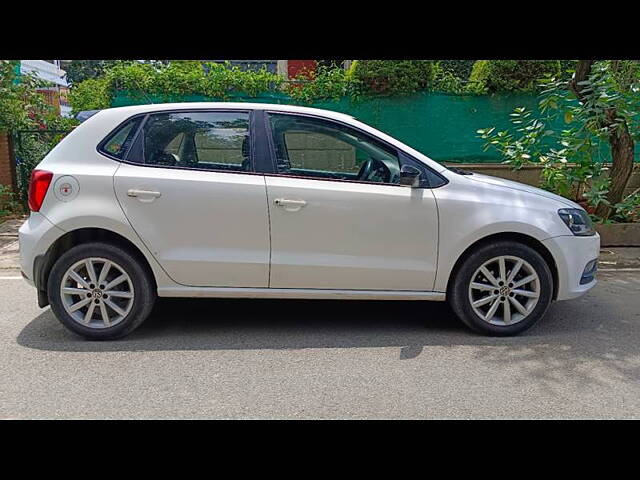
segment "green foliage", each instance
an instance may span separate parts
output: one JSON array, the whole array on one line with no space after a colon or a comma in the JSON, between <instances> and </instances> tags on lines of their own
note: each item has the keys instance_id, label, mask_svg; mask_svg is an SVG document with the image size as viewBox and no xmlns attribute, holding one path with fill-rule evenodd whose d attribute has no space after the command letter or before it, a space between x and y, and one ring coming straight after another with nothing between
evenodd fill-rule
<instances>
[{"instance_id":1,"label":"green foliage","mask_svg":"<svg viewBox=\"0 0 640 480\"><path fill-rule=\"evenodd\" d=\"M19 75L16 62L7 60L0 60L0 131L6 131L11 132L21 128L34 128L43 122L45 118L51 117L54 113L53 108L46 103L42 94L38 93L36 89L44 86L43 82L31 75Z\"/></svg>"},{"instance_id":2,"label":"green foliage","mask_svg":"<svg viewBox=\"0 0 640 480\"><path fill-rule=\"evenodd\" d=\"M611 61L611 69L614 83L617 89L623 91L633 88L638 88L638 80L640 77L640 61L636 60L618 60L616 61Z\"/></svg>"},{"instance_id":3,"label":"green foliage","mask_svg":"<svg viewBox=\"0 0 640 480\"><path fill-rule=\"evenodd\" d=\"M74 85L89 79L94 79L102 76L106 70L120 62L117 60L71 60L65 67L67 81L72 85Z\"/></svg>"},{"instance_id":4,"label":"green foliage","mask_svg":"<svg viewBox=\"0 0 640 480\"><path fill-rule=\"evenodd\" d=\"M297 78L289 81L264 69L258 71L241 69L228 63L202 63L198 61L149 62L117 61L104 68L103 75L73 84L69 98L74 113L84 110L108 108L116 90L127 90L138 96L141 103L149 103L150 97L162 101L175 101L187 95L200 95L213 98L228 99L233 95L255 97L262 93L284 91L299 103L310 103L317 100L345 97L356 98L367 95L402 95L426 90L465 95L487 93L486 82L469 81L466 77L472 65L476 71L484 64L467 60L443 60L436 62L425 60L355 60L347 72L336 66L320 66L315 73L301 75Z\"/></svg>"},{"instance_id":5,"label":"green foliage","mask_svg":"<svg viewBox=\"0 0 640 480\"><path fill-rule=\"evenodd\" d=\"M358 87L364 93L368 94L399 95L407 94L423 90L429 87L434 77L434 62L427 60L359 60L353 62L348 76Z\"/></svg>"},{"instance_id":6,"label":"green foliage","mask_svg":"<svg viewBox=\"0 0 640 480\"><path fill-rule=\"evenodd\" d=\"M26 206L29 179L32 169L61 138L60 134L47 134L47 130L61 130L68 131L79 123L74 119L61 117L53 106L47 104L43 95L37 92L38 88L46 87L46 83L31 75L18 75L18 65L14 62L3 60L0 63L0 131L5 131L17 137L16 133L21 130L38 130L42 131L28 136L16 146L16 156L18 161L16 167L16 175L18 191L3 205L10 205L9 211L14 212L16 200ZM4 190L2 195L8 195ZM8 210L3 206L2 211Z\"/></svg>"},{"instance_id":7,"label":"green foliage","mask_svg":"<svg viewBox=\"0 0 640 480\"><path fill-rule=\"evenodd\" d=\"M475 60L440 60L436 63L442 70L451 74L459 79L466 82L469 78L472 69L475 62Z\"/></svg>"},{"instance_id":8,"label":"green foliage","mask_svg":"<svg viewBox=\"0 0 640 480\"><path fill-rule=\"evenodd\" d=\"M576 65L578 60L559 60L560 68L560 74L559 79L566 81L570 80L575 70Z\"/></svg>"},{"instance_id":9,"label":"green foliage","mask_svg":"<svg viewBox=\"0 0 640 480\"><path fill-rule=\"evenodd\" d=\"M637 189L635 192L628 196L621 202L614 205L614 213L610 218L614 221L622 223L627 223L640 222L640 193Z\"/></svg>"},{"instance_id":10,"label":"green foliage","mask_svg":"<svg viewBox=\"0 0 640 480\"><path fill-rule=\"evenodd\" d=\"M534 117L531 111L517 107L511 115L512 129L497 132L494 127L478 130L478 134L486 141L484 149L495 148L500 152L505 162L517 168L529 163L542 164L542 187L586 205L591 211L601 204L609 205L607 198L610 186L607 170L599 157L600 143L605 142L625 123L636 139L640 131L638 124L638 113L640 105L640 70L633 71L638 65L628 65L623 68L610 60L595 63L589 79L579 83L583 96L583 103L577 102L574 95L561 80L551 79L546 82L540 95L539 105L542 116ZM613 220L619 221L623 218L638 218L631 214L637 205L637 198L633 196L613 206L614 212ZM614 108L617 113L618 121L613 123L606 121L609 114ZM565 128L551 128L561 118Z\"/></svg>"},{"instance_id":11,"label":"green foliage","mask_svg":"<svg viewBox=\"0 0 640 480\"><path fill-rule=\"evenodd\" d=\"M500 92L536 92L541 79L551 76L559 79L561 69L560 62L556 60L479 60L474 64L469 78L470 82L475 83L485 88L489 93Z\"/></svg>"},{"instance_id":12,"label":"green foliage","mask_svg":"<svg viewBox=\"0 0 640 480\"><path fill-rule=\"evenodd\" d=\"M68 98L74 115L81 111L88 110L93 110L109 108L111 104L111 94L108 79L103 78L88 79L73 85L69 92Z\"/></svg>"},{"instance_id":13,"label":"green foliage","mask_svg":"<svg viewBox=\"0 0 640 480\"><path fill-rule=\"evenodd\" d=\"M429 90L436 92L465 95L480 95L486 93L485 89L480 84L461 79L449 70L442 67L437 63L433 67L434 77Z\"/></svg>"},{"instance_id":14,"label":"green foliage","mask_svg":"<svg viewBox=\"0 0 640 480\"><path fill-rule=\"evenodd\" d=\"M7 186L0 184L0 221L1 221L8 217L20 214L23 212L20 202L16 201L14 192Z\"/></svg>"},{"instance_id":15,"label":"green foliage","mask_svg":"<svg viewBox=\"0 0 640 480\"><path fill-rule=\"evenodd\" d=\"M16 152L16 170L17 198L25 207L27 203L29 180L33 169L68 132L61 132L50 130L40 130L42 131L21 132L19 140L15 140ZM71 124L66 122L58 125L58 127L62 127L66 124Z\"/></svg>"},{"instance_id":16,"label":"green foliage","mask_svg":"<svg viewBox=\"0 0 640 480\"><path fill-rule=\"evenodd\" d=\"M588 79L578 84L583 96L582 104L577 102L573 93L566 88L565 82L558 80L550 80L545 86L540 104L542 111L555 112L562 115L567 123L575 123L594 137L606 140L626 124L632 137L636 140L640 137L640 120L638 116L640 109L640 69L636 62L601 61L595 63ZM616 118L614 122L609 122L609 115L614 109L616 113Z\"/></svg>"},{"instance_id":17,"label":"green foliage","mask_svg":"<svg viewBox=\"0 0 640 480\"><path fill-rule=\"evenodd\" d=\"M347 72L340 68L333 68L319 67L317 71L309 76L309 74L299 75L295 82L287 82L282 90L295 100L301 103L310 103L315 100L324 99L337 99L349 95L353 96L358 94L354 86L354 82Z\"/></svg>"},{"instance_id":18,"label":"green foliage","mask_svg":"<svg viewBox=\"0 0 640 480\"><path fill-rule=\"evenodd\" d=\"M276 91L282 81L281 77L264 69L257 71L243 70L228 63L222 64L212 62L203 64L198 61L173 61L168 64L152 64L135 62L128 64L119 64L107 71L105 76L111 91L118 89L140 91L150 94L159 95L169 98L186 94L196 95L200 94L214 97L225 98L232 92L244 94L251 97L256 97L260 92Z\"/></svg>"},{"instance_id":19,"label":"green foliage","mask_svg":"<svg viewBox=\"0 0 640 480\"><path fill-rule=\"evenodd\" d=\"M43 141L37 135L28 135L21 139L20 143L16 148L16 155L17 159L16 166L16 171L17 195L22 204L26 206L28 195L28 187L31 173L33 169L44 157L48 153L52 147L48 143Z\"/></svg>"},{"instance_id":20,"label":"green foliage","mask_svg":"<svg viewBox=\"0 0 640 480\"><path fill-rule=\"evenodd\" d=\"M492 128L478 130L478 134L486 141L484 149L495 148L501 153L505 163L509 163L516 169L531 163L542 165L541 180L541 187L578 202L586 200L593 208L603 201L608 189L608 180L603 176L606 170L602 163L597 161L599 146L599 139L592 136L583 128L576 126L557 130L550 127L554 118L551 114L541 118L533 117L532 112L522 107L517 107L511 115L512 130L496 131Z\"/></svg>"}]
</instances>

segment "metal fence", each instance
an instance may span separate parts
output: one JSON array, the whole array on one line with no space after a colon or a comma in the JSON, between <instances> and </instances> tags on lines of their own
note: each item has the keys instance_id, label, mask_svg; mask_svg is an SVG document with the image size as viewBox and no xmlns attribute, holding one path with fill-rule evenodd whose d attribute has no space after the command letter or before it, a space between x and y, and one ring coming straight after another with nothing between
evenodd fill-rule
<instances>
[{"instance_id":1,"label":"metal fence","mask_svg":"<svg viewBox=\"0 0 640 480\"><path fill-rule=\"evenodd\" d=\"M33 169L61 139L68 134L71 130L35 129L33 130L19 130L13 133L13 158L15 159L16 181L17 192L19 200L24 204L26 204L30 176Z\"/></svg>"}]
</instances>

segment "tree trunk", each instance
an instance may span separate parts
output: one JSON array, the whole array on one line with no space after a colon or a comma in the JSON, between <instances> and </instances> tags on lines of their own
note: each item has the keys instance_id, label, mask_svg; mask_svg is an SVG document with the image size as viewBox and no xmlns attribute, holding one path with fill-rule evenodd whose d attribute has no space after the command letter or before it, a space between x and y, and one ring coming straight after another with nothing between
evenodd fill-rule
<instances>
[{"instance_id":1,"label":"tree trunk","mask_svg":"<svg viewBox=\"0 0 640 480\"><path fill-rule=\"evenodd\" d=\"M611 147L612 165L610 171L610 177L611 181L607 199L612 206L622 201L626 187L633 171L634 149L634 142L629 132L625 121L609 138L609 142ZM597 208L595 214L606 219L611 214L611 207L600 203Z\"/></svg>"},{"instance_id":2,"label":"tree trunk","mask_svg":"<svg viewBox=\"0 0 640 480\"><path fill-rule=\"evenodd\" d=\"M611 182L609 191L606 198L612 206L623 199L625 189L631 176L633 168L634 142L629 132L626 120L618 117L615 109L610 109L607 113L603 126L610 126L617 121L621 124L610 134L609 139L612 161L612 166L610 170L610 176ZM579 60L576 68L575 75L569 83L569 87L576 95L579 101L583 104L582 88L577 84L587 79L590 75L594 60ZM596 215L606 219L611 214L611 207L600 203L595 211ZM618 64L613 64L611 68L618 68Z\"/></svg>"}]
</instances>

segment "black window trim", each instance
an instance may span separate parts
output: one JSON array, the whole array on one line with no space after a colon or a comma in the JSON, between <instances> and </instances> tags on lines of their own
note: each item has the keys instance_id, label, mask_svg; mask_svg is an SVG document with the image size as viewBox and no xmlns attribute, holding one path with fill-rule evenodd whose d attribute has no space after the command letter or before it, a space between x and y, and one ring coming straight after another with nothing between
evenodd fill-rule
<instances>
[{"instance_id":1,"label":"black window trim","mask_svg":"<svg viewBox=\"0 0 640 480\"><path fill-rule=\"evenodd\" d=\"M137 114L127 118L121 122L113 129L100 141L96 147L96 150L101 154L111 159L118 161L123 161L127 156L132 147L136 141L139 133L147 118L143 118L137 127L129 146L122 156L122 159L105 150L105 145L114 138L125 125L138 118L147 116L144 114Z\"/></svg>"},{"instance_id":2,"label":"black window trim","mask_svg":"<svg viewBox=\"0 0 640 480\"><path fill-rule=\"evenodd\" d=\"M438 188L449 183L448 179L412 155L390 143L364 130L349 123L320 115L305 112L285 111L274 108L237 108L188 108L184 109L154 110L135 114L125 119L109 132L96 148L97 152L106 157L119 162L142 167L236 174L272 176L307 179L321 181L330 181L365 184L370 185L383 185L407 188L406 186L395 183L369 182L357 180L338 179L287 175L277 172L277 166L275 149L271 127L268 114L272 113L306 117L335 123L352 129L381 143L396 152L401 167L405 162L430 173L442 181L437 185L432 187L427 177L421 178L421 182L418 188ZM242 171L210 169L201 169L189 167L160 165L155 165L130 161L128 157L135 144L139 141L142 130L150 115L166 113L184 113L186 112L243 112L249 114L250 171ZM130 145L121 159L104 150L104 145L128 122L139 117L144 117L140 123Z\"/></svg>"},{"instance_id":3,"label":"black window trim","mask_svg":"<svg viewBox=\"0 0 640 480\"><path fill-rule=\"evenodd\" d=\"M221 108L190 108L186 109L173 109L149 111L133 115L124 120L106 135L104 139L97 145L96 150L100 154L118 162L141 167L158 168L193 171L253 175L265 175L256 168L256 150L254 127L256 114L258 110L249 108L245 109ZM175 113L190 113L188 112L245 113L249 114L249 145L250 171L242 171L218 169L207 169L179 166L157 165L137 162L127 159L136 142L141 141L141 137L143 129L149 117L154 114ZM122 158L117 157L104 150L104 146L124 125L138 117L144 117L140 123L128 148ZM143 144L143 156L144 154L144 142Z\"/></svg>"},{"instance_id":4,"label":"black window trim","mask_svg":"<svg viewBox=\"0 0 640 480\"><path fill-rule=\"evenodd\" d=\"M397 155L400 168L406 163L423 170L428 171L442 180L442 183L432 187L427 177L421 178L419 188L431 189L438 188L447 184L450 181L427 165L408 153L394 145L364 130L346 122L318 115L308 113L277 110L272 108L263 110L265 126L267 133L270 154L271 156L271 172L265 172L264 174L270 176L284 177L323 181L329 181L364 184L369 185L380 185L407 188L407 186L396 183L376 182L372 182L357 180L326 178L309 176L293 175L278 173L277 168L277 158L269 114L282 114L306 117L332 122L352 129L362 134L367 137L372 138L394 151Z\"/></svg>"}]
</instances>

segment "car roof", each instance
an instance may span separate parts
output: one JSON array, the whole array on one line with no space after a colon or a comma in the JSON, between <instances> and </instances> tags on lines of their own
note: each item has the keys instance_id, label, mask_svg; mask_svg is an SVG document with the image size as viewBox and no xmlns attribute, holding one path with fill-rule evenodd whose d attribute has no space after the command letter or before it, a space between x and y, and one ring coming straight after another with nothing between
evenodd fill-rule
<instances>
[{"instance_id":1,"label":"car roof","mask_svg":"<svg viewBox=\"0 0 640 480\"><path fill-rule=\"evenodd\" d=\"M142 113L168 111L200 109L250 110L272 110L286 112L304 113L312 115L317 115L338 120L354 120L353 116L338 112L316 108L277 104L259 103L231 102L181 102L174 103L149 104L111 108L106 110L114 112L117 111L127 115L133 115Z\"/></svg>"}]
</instances>

